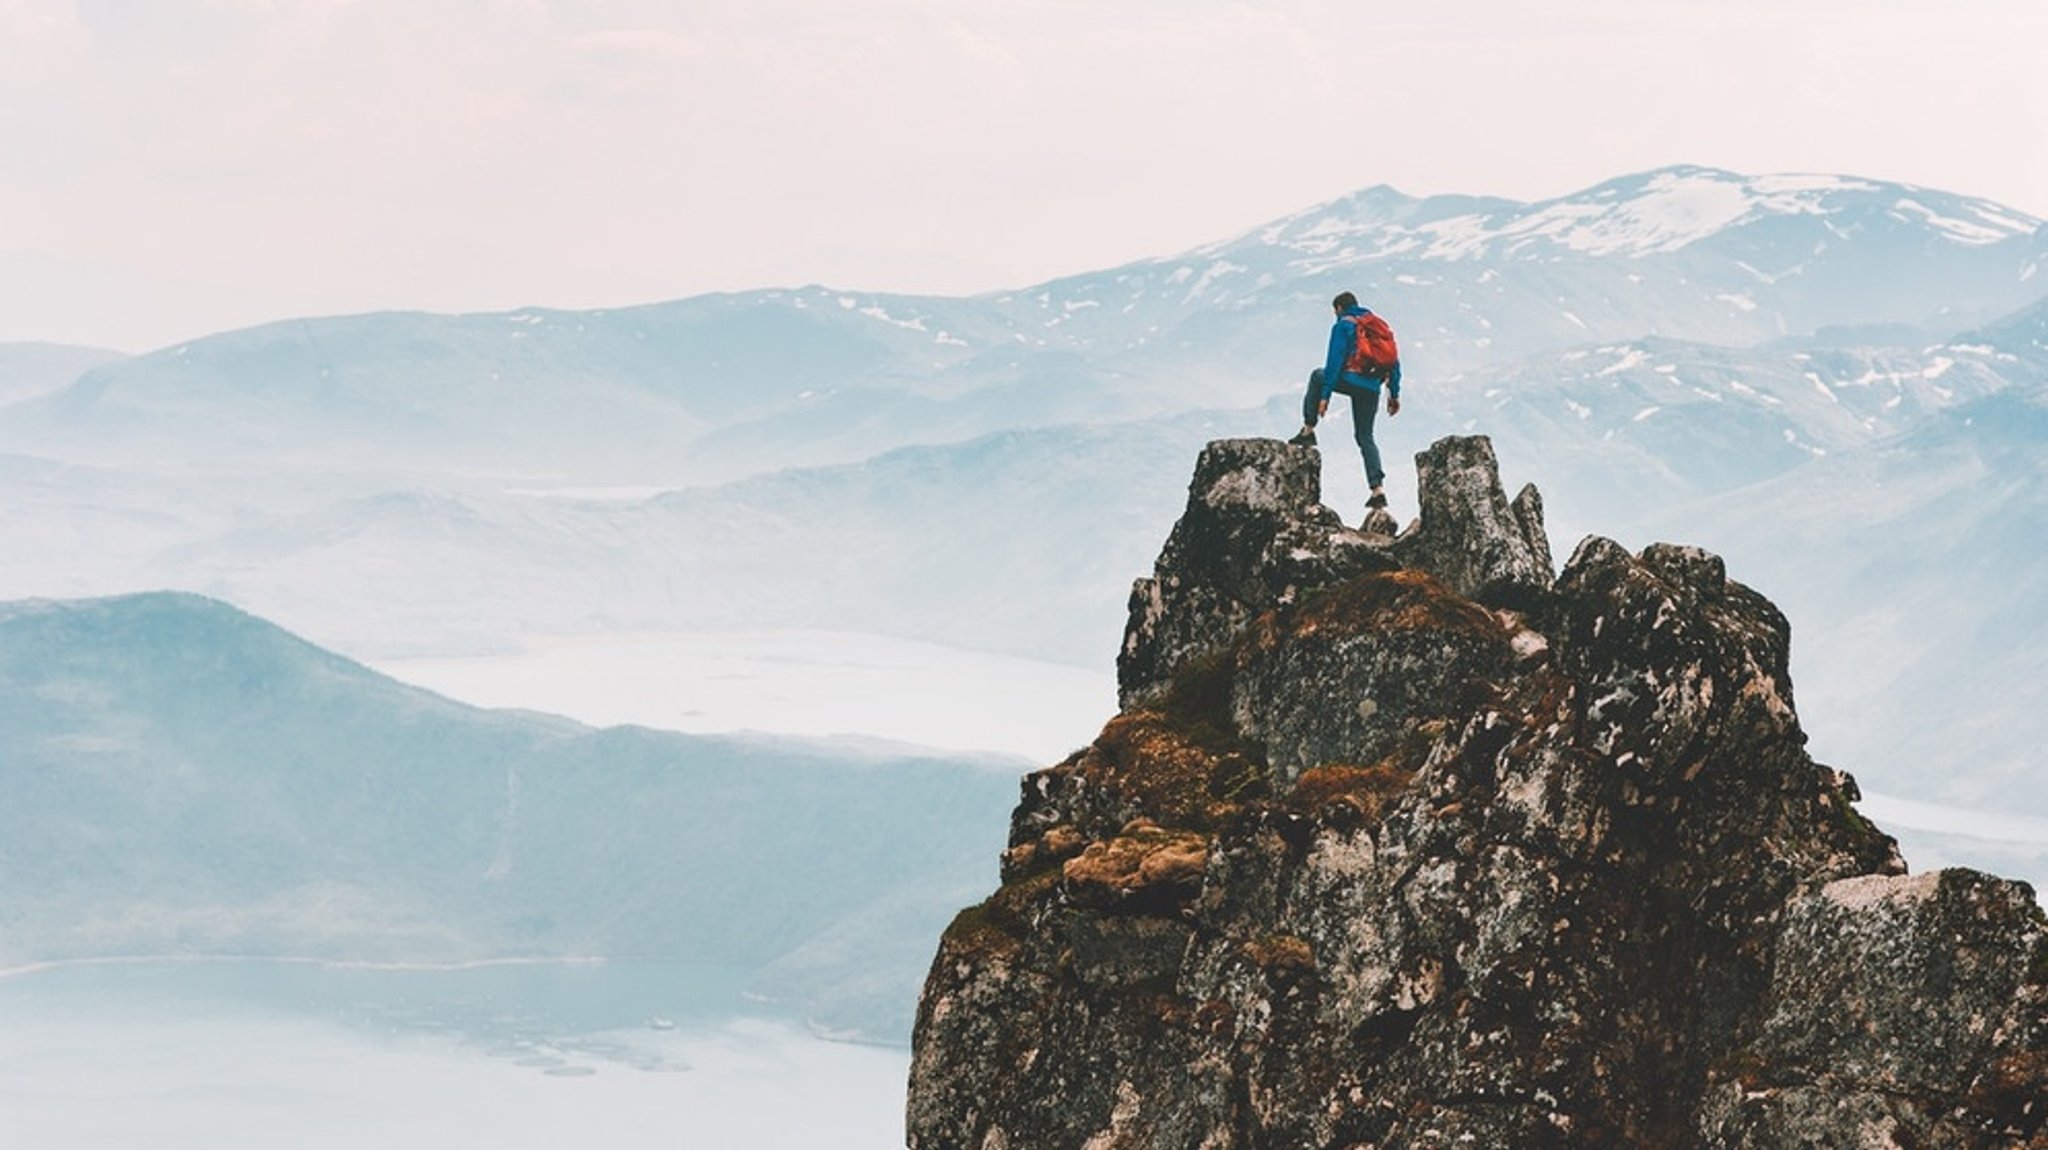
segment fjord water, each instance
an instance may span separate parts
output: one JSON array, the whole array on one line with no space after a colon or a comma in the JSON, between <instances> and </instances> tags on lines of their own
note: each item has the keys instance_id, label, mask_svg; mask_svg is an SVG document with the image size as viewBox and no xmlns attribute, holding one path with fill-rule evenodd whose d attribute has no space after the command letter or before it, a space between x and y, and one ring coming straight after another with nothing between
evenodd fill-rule
<instances>
[{"instance_id":1,"label":"fjord water","mask_svg":"<svg viewBox=\"0 0 2048 1150\"><path fill-rule=\"evenodd\" d=\"M828 1041L740 995L745 972L730 968L610 962L514 964L432 969L214 960L81 963L18 971L0 979L0 1144L15 1150L150 1146L160 1148L386 1148L600 1146L628 1150L643 1147L878 1148L901 1145L900 1099L907 1058L901 1050Z\"/></svg>"}]
</instances>

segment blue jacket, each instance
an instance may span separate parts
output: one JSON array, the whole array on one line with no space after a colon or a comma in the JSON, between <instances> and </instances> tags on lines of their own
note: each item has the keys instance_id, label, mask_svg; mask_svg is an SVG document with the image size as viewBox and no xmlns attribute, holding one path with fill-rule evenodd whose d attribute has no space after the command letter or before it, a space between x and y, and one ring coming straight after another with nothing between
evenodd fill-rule
<instances>
[{"instance_id":1,"label":"blue jacket","mask_svg":"<svg viewBox=\"0 0 2048 1150\"><path fill-rule=\"evenodd\" d=\"M1342 371L1356 340L1356 317L1369 314L1369 310L1361 306L1348 309L1334 322L1330 336L1322 378L1322 400L1327 401L1340 380L1373 393L1380 391L1380 378ZM1402 373L1398 360L1391 368L1385 382L1391 395L1399 398Z\"/></svg>"}]
</instances>

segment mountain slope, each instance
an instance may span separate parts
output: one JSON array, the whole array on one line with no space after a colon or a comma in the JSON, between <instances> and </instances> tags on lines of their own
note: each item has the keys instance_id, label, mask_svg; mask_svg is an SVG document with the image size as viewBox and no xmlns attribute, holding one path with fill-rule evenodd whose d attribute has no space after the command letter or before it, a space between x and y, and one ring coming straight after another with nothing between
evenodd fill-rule
<instances>
[{"instance_id":1,"label":"mountain slope","mask_svg":"<svg viewBox=\"0 0 2048 1150\"><path fill-rule=\"evenodd\" d=\"M2048 633L2048 494L2048 392L2040 384L1975 399L1858 455L1820 461L1775 486L1689 508L1684 518L1751 571L1802 623L1798 660L1803 708L1827 734L1823 752L1857 763L1871 788L1950 802L1966 807L2048 816L2036 786L2044 714L2048 714L2048 658L2028 637Z\"/></svg>"},{"instance_id":2,"label":"mountain slope","mask_svg":"<svg viewBox=\"0 0 2048 1150\"><path fill-rule=\"evenodd\" d=\"M282 954L411 961L588 954L766 966L863 912L878 931L924 936L956 890L978 873L1016 786L1011 771L994 765L733 738L701 738L627 728L595 730L538 715L479 711L391 681L222 604L190 596L157 594L94 601L0 605L0 900L8 909L8 962L115 954ZM902 1032L915 965L874 969L858 955L846 955L801 986L821 1019L885 1036Z\"/></svg>"},{"instance_id":3,"label":"mountain slope","mask_svg":"<svg viewBox=\"0 0 2048 1150\"><path fill-rule=\"evenodd\" d=\"M1179 413L1109 425L1069 424L901 449L851 464L800 469L635 501L564 498L516 492L393 489L272 512L250 508L227 530L199 530L133 568L134 584L188 587L243 603L367 655L500 643L508 619L544 633L746 625L842 628L849 617L888 634L1087 665L1099 661L1131 571L1145 563L1146 528L1180 498L1171 463L1219 433L1277 433L1294 426L1294 398L1282 395L1261 409ZM1992 329L1921 348L1782 342L1743 351L1653 338L1578 348L1415 385L1415 402L1379 430L1400 507L1413 444L1486 427L1502 458L1539 476L1557 501L1562 544L1597 522L1658 525L1692 502L1750 488L1761 506L1772 485L1804 467L1880 444L1955 407L2011 389L2025 368ZM1340 417L1323 439L1327 499L1352 515L1364 500L1363 480ZM366 595L383 608L367 617L352 605ZM160 498L160 482L137 489L136 500Z\"/></svg>"},{"instance_id":4,"label":"mountain slope","mask_svg":"<svg viewBox=\"0 0 2048 1150\"><path fill-rule=\"evenodd\" d=\"M45 343L0 343L0 406L57 390L73 382L87 370L125 358L119 353L100 349Z\"/></svg>"}]
</instances>

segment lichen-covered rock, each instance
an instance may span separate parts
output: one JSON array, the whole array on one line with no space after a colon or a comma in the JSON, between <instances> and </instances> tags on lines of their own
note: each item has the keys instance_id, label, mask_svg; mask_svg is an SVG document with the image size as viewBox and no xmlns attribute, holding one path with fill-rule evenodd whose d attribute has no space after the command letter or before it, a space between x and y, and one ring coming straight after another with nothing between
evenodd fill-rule
<instances>
[{"instance_id":1,"label":"lichen-covered rock","mask_svg":"<svg viewBox=\"0 0 2048 1150\"><path fill-rule=\"evenodd\" d=\"M1130 598L1130 619L1118 661L1120 699L1126 709L1157 693L1185 663L1224 647L1256 615L1293 600L1304 586L1327 586L1364 571L1392 569L1386 537L1345 530L1337 515L1320 504L1320 458L1314 448L1295 447L1269 439L1212 441L1198 458L1186 510L1171 532L1151 578L1137 579Z\"/></svg>"},{"instance_id":2,"label":"lichen-covered rock","mask_svg":"<svg viewBox=\"0 0 2048 1150\"><path fill-rule=\"evenodd\" d=\"M1548 587L1553 575L1548 539L1543 529L1541 499L1533 485L1526 486L1512 504L1505 497L1491 443L1485 437L1454 437L1441 440L1417 456L1420 515L1416 532L1403 539L1399 554L1405 563L1433 571L1458 594L1483 601L1513 600Z\"/></svg>"},{"instance_id":3,"label":"lichen-covered rock","mask_svg":"<svg viewBox=\"0 0 2048 1150\"><path fill-rule=\"evenodd\" d=\"M1508 503L1484 440L1446 440L1422 456L1421 522L1394 542L1366 540L1319 506L1308 452L1258 440L1211 444L1152 579L1140 581L1120 668L1125 707L1089 748L1025 780L998 891L947 930L920 1003L907 1118L914 1150L1451 1147L2048 1146L2041 1099L2048 1090L2048 931L2026 887L1960 871L1908 878L1891 840L1855 813L1853 781L1807 757L1788 678L1789 628L1779 611L1698 549L1585 541L1554 580L1534 489Z\"/></svg>"},{"instance_id":4,"label":"lichen-covered rock","mask_svg":"<svg viewBox=\"0 0 2048 1150\"><path fill-rule=\"evenodd\" d=\"M1717 1067L1703 1118L1717 1145L1762 1148L1799 1147L1798 1131L1855 1129L1869 1146L2048 1145L2042 1122L2048 1117L2048 926L2026 885L1956 868L1914 877L1873 875L1842 879L1789 901L1782 911L1768 991L1740 1046Z\"/></svg>"}]
</instances>

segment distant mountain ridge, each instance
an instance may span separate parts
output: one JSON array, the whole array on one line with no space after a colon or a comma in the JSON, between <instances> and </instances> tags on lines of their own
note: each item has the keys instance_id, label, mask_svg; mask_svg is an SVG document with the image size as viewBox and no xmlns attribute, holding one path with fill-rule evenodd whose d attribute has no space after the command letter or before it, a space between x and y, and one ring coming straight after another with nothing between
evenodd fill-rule
<instances>
[{"instance_id":1,"label":"distant mountain ridge","mask_svg":"<svg viewBox=\"0 0 2048 1150\"><path fill-rule=\"evenodd\" d=\"M1397 321L1407 359L1428 372L1479 369L1575 345L1649 336L1738 347L1840 324L1905 323L1943 334L1996 318L2039 298L2048 288L2038 277L2048 241L2037 218L1985 201L1904 185L1829 176L1744 176L1707 168L1676 167L1612 180L1577 194L1535 204L1457 196L1414 199L1384 187L1362 191L1179 256L1059 280L1002 298L1015 304L1035 304L1043 326L1117 348L1170 356L1180 348L1205 358L1299 356L1300 335L1277 341L1260 315L1312 316L1334 290L1347 287ZM1205 314L1216 333L1206 336L1168 318L1182 310ZM1134 336L1128 317L1155 314Z\"/></svg>"},{"instance_id":2,"label":"distant mountain ridge","mask_svg":"<svg viewBox=\"0 0 2048 1150\"><path fill-rule=\"evenodd\" d=\"M1184 254L969 298L890 296L815 287L718 295L632 308L442 316L403 313L297 320L208 337L89 371L63 392L0 412L0 448L56 443L88 459L155 458L202 445L246 458L294 459L331 453L424 467L464 466L615 477L628 470L691 483L803 463L850 461L902 443L957 441L1004 428L1136 418L1163 409L1254 404L1289 384L1330 294L1348 286L1397 321L1411 366L1425 376L1493 368L1575 346L1647 336L1736 347L1842 324L1905 323L1941 336L1999 318L2041 298L2047 237L2036 218L1984 201L1906 185L1826 176L1744 176L1704 168L1676 167L1610 181L1575 195L1533 204L1452 196L1411 199L1384 187L1357 193Z\"/></svg>"}]
</instances>

